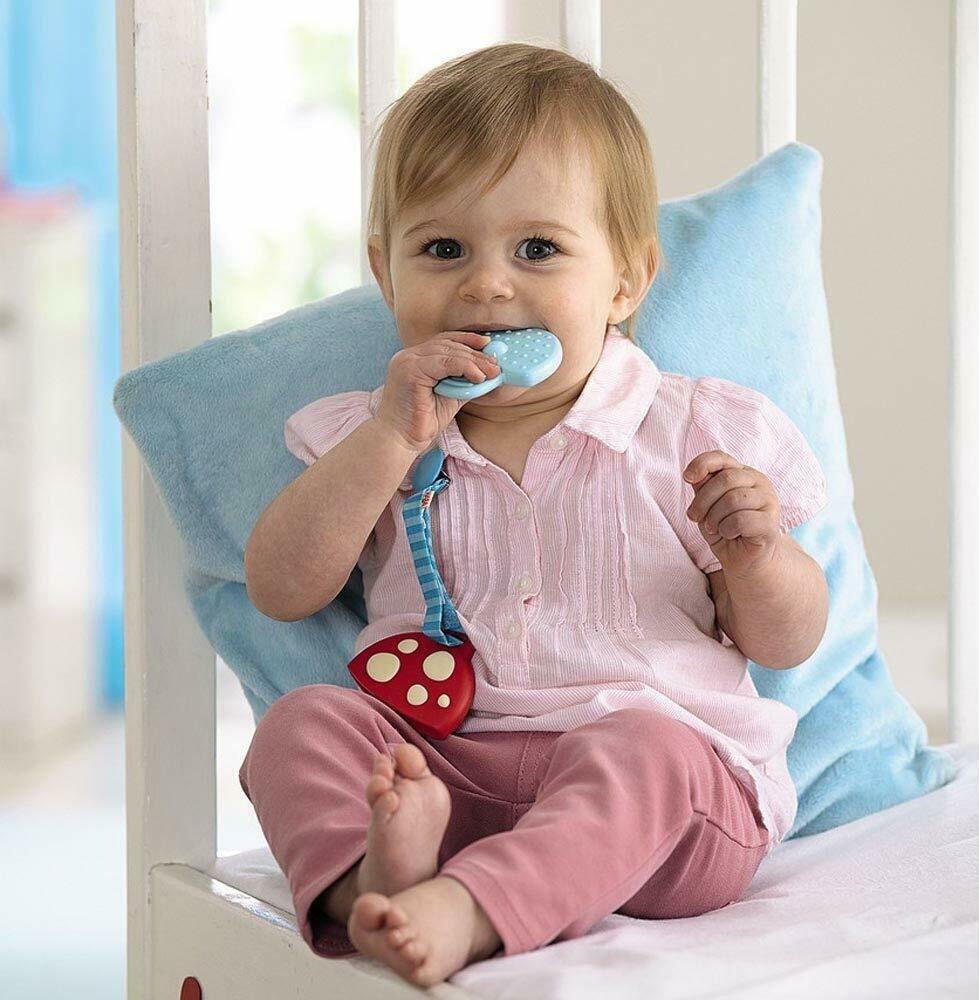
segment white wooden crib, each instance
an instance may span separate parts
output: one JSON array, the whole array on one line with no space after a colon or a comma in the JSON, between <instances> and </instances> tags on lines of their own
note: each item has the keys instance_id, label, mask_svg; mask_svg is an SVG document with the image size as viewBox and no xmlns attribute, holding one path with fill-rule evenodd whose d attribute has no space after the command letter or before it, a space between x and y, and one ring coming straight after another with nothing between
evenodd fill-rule
<instances>
[{"instance_id":1,"label":"white wooden crib","mask_svg":"<svg viewBox=\"0 0 979 1000\"><path fill-rule=\"evenodd\" d=\"M215 715L215 655L194 620L182 587L181 545L146 468L128 436L124 443L127 824L128 848L128 996L158 1000L277 1000L289 997L346 998L409 997L420 991L365 957L329 961L313 955L301 939L281 893L240 888L263 883L226 876L235 866L216 860ZM206 0L117 0L123 371L204 341L211 336ZM949 738L968 756L979 737L979 629L969 582L979 577L979 411L979 77L979 0L954 0L955 46L952 281L950 483ZM760 0L758 155L795 139L796 0ZM366 143L381 110L395 97L394 12L387 0L360 0L360 80L363 178L372 174ZM601 10L600 0L562 0L562 47L599 67ZM846 990L827 963L824 978L805 978L813 969L800 968L778 996L885 995ZM630 969L619 992L612 958L589 995L611 996L670 995L640 990ZM889 818L870 817L849 826L871 838L882 838ZM932 823L949 822L954 811L939 791L928 804ZM548 947L525 966L536 982L557 951ZM491 996L447 982L430 992L443 997ZM507 996L544 996L540 985L520 990L514 977ZM895 981L887 996L940 995L929 991L901 993ZM899 807L909 819L919 807L908 802ZM365 182L361 198L365 218L369 186ZM363 282L372 280L364 254ZM972 961L963 938L962 963ZM735 996L720 987L712 995Z\"/></svg>"}]
</instances>

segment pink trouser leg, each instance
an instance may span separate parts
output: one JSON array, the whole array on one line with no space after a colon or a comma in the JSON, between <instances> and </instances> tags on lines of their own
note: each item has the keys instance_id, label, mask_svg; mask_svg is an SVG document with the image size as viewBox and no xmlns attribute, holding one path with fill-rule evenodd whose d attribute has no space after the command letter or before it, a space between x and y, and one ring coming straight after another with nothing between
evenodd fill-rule
<instances>
[{"instance_id":1,"label":"pink trouser leg","mask_svg":"<svg viewBox=\"0 0 979 1000\"><path fill-rule=\"evenodd\" d=\"M606 915L616 911L639 917L693 916L725 905L741 897L765 854L768 834L758 823L751 800L708 743L692 728L649 709L624 709L560 735L543 754L537 798L511 829L470 843L448 860L439 873L462 881L487 914L503 940L505 956L531 950L556 939L579 937Z\"/></svg>"},{"instance_id":2,"label":"pink trouser leg","mask_svg":"<svg viewBox=\"0 0 979 1000\"><path fill-rule=\"evenodd\" d=\"M298 687L275 701L260 720L240 770L240 784L253 805L272 854L290 883L300 933L314 952L328 958L358 953L343 926L309 909L318 896L364 854L371 811L366 799L366 786L378 753L390 753L393 745L410 742L422 749L431 770L448 785L452 801L450 825L440 846L439 862L480 836L511 827L514 819L509 777L515 769L509 761L527 739L527 734L479 733L430 742L387 705L361 691L327 684ZM469 776L482 769L486 771L489 794Z\"/></svg>"}]
</instances>

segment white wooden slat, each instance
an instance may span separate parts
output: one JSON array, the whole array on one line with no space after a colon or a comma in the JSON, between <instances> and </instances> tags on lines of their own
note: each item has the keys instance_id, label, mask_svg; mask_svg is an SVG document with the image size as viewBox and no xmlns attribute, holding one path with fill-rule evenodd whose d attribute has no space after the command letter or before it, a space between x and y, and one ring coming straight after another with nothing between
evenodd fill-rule
<instances>
[{"instance_id":1,"label":"white wooden slat","mask_svg":"<svg viewBox=\"0 0 979 1000\"><path fill-rule=\"evenodd\" d=\"M397 96L396 63L395 6L393 0L359 0L358 58L360 143L361 147L361 253L360 264L362 285L374 281L367 252L367 220L376 149L370 149L371 139L380 123L380 115Z\"/></svg>"},{"instance_id":2,"label":"white wooden slat","mask_svg":"<svg viewBox=\"0 0 979 1000\"><path fill-rule=\"evenodd\" d=\"M132 441L124 434L123 466L124 504L127 823L128 997L150 997L149 871L157 862L182 862L206 869L215 857L215 656L193 617L182 587L183 561L182 545ZM206 49L206 0L116 0L122 371L191 346L210 337L210 274Z\"/></svg>"},{"instance_id":3,"label":"white wooden slat","mask_svg":"<svg viewBox=\"0 0 979 1000\"><path fill-rule=\"evenodd\" d=\"M797 77L797 0L759 0L759 27L757 149L759 158L796 139Z\"/></svg>"},{"instance_id":4,"label":"white wooden slat","mask_svg":"<svg viewBox=\"0 0 979 1000\"><path fill-rule=\"evenodd\" d=\"M979 742L979 617L976 606L976 582L979 577L979 320L979 70L979 0L956 0L954 7L953 47L950 209L950 272L951 282L949 391L950 401L949 468L949 604L948 627L949 668L948 683L949 739L954 742Z\"/></svg>"},{"instance_id":5,"label":"white wooden slat","mask_svg":"<svg viewBox=\"0 0 979 1000\"><path fill-rule=\"evenodd\" d=\"M597 72L601 73L602 61L602 0L561 0L559 7L560 11L560 45L564 51L585 62L590 63Z\"/></svg>"}]
</instances>

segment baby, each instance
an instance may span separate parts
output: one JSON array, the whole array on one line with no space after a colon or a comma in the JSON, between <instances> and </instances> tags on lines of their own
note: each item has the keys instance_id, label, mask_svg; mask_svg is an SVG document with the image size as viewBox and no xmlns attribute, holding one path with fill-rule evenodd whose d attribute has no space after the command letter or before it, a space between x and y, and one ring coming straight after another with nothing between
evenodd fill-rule
<instances>
[{"instance_id":1,"label":"baby","mask_svg":"<svg viewBox=\"0 0 979 1000\"><path fill-rule=\"evenodd\" d=\"M288 419L285 443L309 467L263 511L244 552L248 594L258 609L275 620L298 621L331 603L359 563L369 623L357 639L356 652L389 635L420 629L426 612L402 517L415 463L433 445L442 449L451 483L429 508L436 564L475 651L476 690L470 713L446 740L428 740L387 704L356 688L314 683L282 695L261 719L241 770L241 781L291 889L303 938L321 956L369 953L417 986L437 984L472 962L577 936L614 911L641 918L692 916L735 902L794 821L797 799L784 757L798 718L785 704L757 696L746 661L781 670L801 664L816 650L825 629L829 596L821 568L786 533L826 504L821 469L800 431L765 395L730 381L662 372L633 340L632 321L661 264L652 158L642 126L620 93L587 65L559 51L522 44L487 47L430 71L390 107L380 132L368 241L371 266L403 340L381 387L317 399ZM448 375L480 382L497 373L486 330L543 327L561 340L563 360L554 374L529 389L504 384L466 404L432 391Z\"/></svg>"}]
</instances>

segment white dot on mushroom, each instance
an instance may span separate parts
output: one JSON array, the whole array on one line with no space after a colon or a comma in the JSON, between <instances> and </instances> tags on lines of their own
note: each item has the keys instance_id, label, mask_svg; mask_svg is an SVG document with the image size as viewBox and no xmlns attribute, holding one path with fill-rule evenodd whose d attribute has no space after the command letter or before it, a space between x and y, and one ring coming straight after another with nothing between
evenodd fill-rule
<instances>
[{"instance_id":1,"label":"white dot on mushroom","mask_svg":"<svg viewBox=\"0 0 979 1000\"><path fill-rule=\"evenodd\" d=\"M428 697L428 691L422 684L413 684L408 690L406 694L407 701L412 705L419 705L424 703Z\"/></svg>"},{"instance_id":2,"label":"white dot on mushroom","mask_svg":"<svg viewBox=\"0 0 979 1000\"><path fill-rule=\"evenodd\" d=\"M452 674L455 666L455 660L452 654L444 650L427 655L423 663L422 668L426 676L433 680L444 681Z\"/></svg>"},{"instance_id":3,"label":"white dot on mushroom","mask_svg":"<svg viewBox=\"0 0 979 1000\"><path fill-rule=\"evenodd\" d=\"M400 652L407 654L414 652L418 647L418 642L414 639L404 639L399 642L397 647Z\"/></svg>"},{"instance_id":4,"label":"white dot on mushroom","mask_svg":"<svg viewBox=\"0 0 979 1000\"><path fill-rule=\"evenodd\" d=\"M383 652L374 654L367 660L366 671L369 677L378 682L387 682L396 674L400 666L400 659L392 653Z\"/></svg>"}]
</instances>

